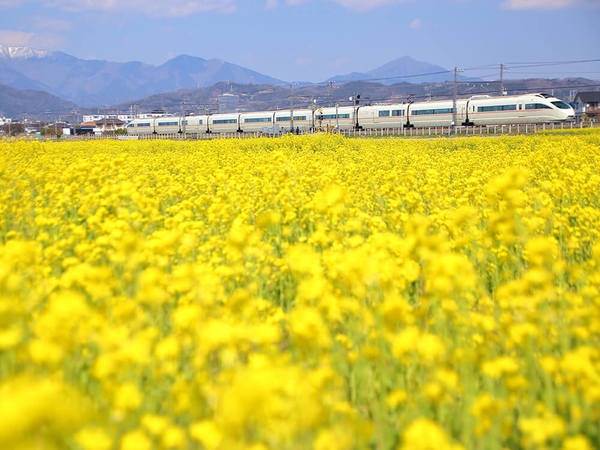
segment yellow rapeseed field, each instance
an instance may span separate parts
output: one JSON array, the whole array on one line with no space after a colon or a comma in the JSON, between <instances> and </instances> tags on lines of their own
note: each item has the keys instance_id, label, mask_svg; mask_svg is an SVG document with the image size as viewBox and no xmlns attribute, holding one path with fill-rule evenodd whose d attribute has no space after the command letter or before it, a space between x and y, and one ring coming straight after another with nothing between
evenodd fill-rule
<instances>
[{"instance_id":1,"label":"yellow rapeseed field","mask_svg":"<svg viewBox=\"0 0 600 450\"><path fill-rule=\"evenodd\" d=\"M494 449L511 448L580 450L600 448L600 132L570 135L432 140L356 140L327 136L248 140L51 143L0 141L0 447L4 449L312 449Z\"/></svg>"}]
</instances>

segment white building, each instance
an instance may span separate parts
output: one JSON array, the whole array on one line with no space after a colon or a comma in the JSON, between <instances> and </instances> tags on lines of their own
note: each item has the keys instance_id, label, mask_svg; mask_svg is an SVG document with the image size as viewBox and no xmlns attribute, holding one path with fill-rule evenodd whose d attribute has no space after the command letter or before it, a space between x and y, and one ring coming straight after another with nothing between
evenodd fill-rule
<instances>
[{"instance_id":1,"label":"white building","mask_svg":"<svg viewBox=\"0 0 600 450\"><path fill-rule=\"evenodd\" d=\"M218 104L218 113L232 113L237 112L239 105L239 96L235 94L228 93L224 93L217 98Z\"/></svg>"},{"instance_id":2,"label":"white building","mask_svg":"<svg viewBox=\"0 0 600 450\"><path fill-rule=\"evenodd\" d=\"M579 115L586 114L593 117L596 116L600 116L600 90L595 92L579 92L575 98L576 108L575 106L576 114Z\"/></svg>"},{"instance_id":3,"label":"white building","mask_svg":"<svg viewBox=\"0 0 600 450\"><path fill-rule=\"evenodd\" d=\"M83 115L83 122L93 122L108 119L116 119L124 122L128 122L136 118L136 116L131 114L97 114L95 115Z\"/></svg>"},{"instance_id":4,"label":"white building","mask_svg":"<svg viewBox=\"0 0 600 450\"><path fill-rule=\"evenodd\" d=\"M12 119L1 116L0 117L0 126L2 126L4 125L12 122Z\"/></svg>"}]
</instances>

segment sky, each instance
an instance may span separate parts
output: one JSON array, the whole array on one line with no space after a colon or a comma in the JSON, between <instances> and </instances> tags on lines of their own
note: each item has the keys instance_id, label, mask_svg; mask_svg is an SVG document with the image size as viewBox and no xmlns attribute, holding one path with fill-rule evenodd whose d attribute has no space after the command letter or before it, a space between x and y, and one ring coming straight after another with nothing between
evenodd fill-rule
<instances>
[{"instance_id":1,"label":"sky","mask_svg":"<svg viewBox=\"0 0 600 450\"><path fill-rule=\"evenodd\" d=\"M0 44L62 51L81 58L117 61L139 61L158 65L180 54L222 59L283 80L321 81L337 74L368 71L401 56L408 56L448 68L458 67L469 68L516 62L565 61L600 59L600 0L161 0L0 0ZM576 65L548 66L536 70L549 78L576 74L600 80L600 62ZM468 71L465 75L498 78L495 67ZM526 78L528 69L509 68L506 77Z\"/></svg>"}]
</instances>

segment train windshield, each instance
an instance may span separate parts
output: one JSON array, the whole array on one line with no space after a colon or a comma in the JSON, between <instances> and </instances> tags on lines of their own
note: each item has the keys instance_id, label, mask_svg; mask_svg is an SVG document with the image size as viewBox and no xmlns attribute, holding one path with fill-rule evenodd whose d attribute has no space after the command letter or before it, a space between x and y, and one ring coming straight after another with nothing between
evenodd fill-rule
<instances>
[{"instance_id":1,"label":"train windshield","mask_svg":"<svg viewBox=\"0 0 600 450\"><path fill-rule=\"evenodd\" d=\"M553 101L552 104L561 109L570 109L571 107L567 104L565 102L559 101Z\"/></svg>"}]
</instances>

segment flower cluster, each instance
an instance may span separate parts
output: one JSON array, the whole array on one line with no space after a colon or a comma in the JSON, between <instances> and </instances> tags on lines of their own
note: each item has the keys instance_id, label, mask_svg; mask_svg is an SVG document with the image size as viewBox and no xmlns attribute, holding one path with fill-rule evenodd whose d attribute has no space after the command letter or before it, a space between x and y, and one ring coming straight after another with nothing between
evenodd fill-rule
<instances>
[{"instance_id":1,"label":"flower cluster","mask_svg":"<svg viewBox=\"0 0 600 450\"><path fill-rule=\"evenodd\" d=\"M335 135L249 140L54 143L2 141L0 147L0 441L5 448L125 449L402 449L519 448L592 449L600 440L600 139L598 133L422 141L345 139Z\"/></svg>"}]
</instances>

